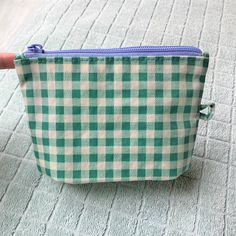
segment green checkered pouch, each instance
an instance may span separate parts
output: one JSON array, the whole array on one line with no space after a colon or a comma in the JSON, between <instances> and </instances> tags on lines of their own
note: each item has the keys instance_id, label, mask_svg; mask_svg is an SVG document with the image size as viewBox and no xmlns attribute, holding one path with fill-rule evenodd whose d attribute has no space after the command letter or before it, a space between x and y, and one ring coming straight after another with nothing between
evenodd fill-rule
<instances>
[{"instance_id":1,"label":"green checkered pouch","mask_svg":"<svg viewBox=\"0 0 236 236\"><path fill-rule=\"evenodd\" d=\"M50 176L55 180L73 184L80 183L120 181L157 180L168 180L175 179L189 168L197 130L199 118L210 119L212 105L200 105L209 58L207 54L202 53L199 49L191 47L134 47L115 49L105 49L46 51L38 44L28 47L28 51L16 57L14 61L25 103L34 147L34 151L39 171ZM200 112L205 108L210 108L207 114Z\"/></svg>"}]
</instances>

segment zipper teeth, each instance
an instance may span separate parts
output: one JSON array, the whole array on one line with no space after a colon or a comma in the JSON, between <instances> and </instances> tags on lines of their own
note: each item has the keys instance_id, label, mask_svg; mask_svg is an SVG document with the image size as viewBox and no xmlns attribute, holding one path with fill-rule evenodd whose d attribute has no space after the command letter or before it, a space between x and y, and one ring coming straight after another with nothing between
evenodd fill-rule
<instances>
[{"instance_id":1,"label":"zipper teeth","mask_svg":"<svg viewBox=\"0 0 236 236\"><path fill-rule=\"evenodd\" d=\"M188 52L199 53L199 51L190 50L186 49L165 50L153 49L143 50L145 49L137 49L139 48L131 50L123 49L116 49L116 51L110 50L111 49L107 49L99 50L101 49L87 50L86 49L79 51L68 50L54 51L45 51L42 53L48 54L52 54L56 53L60 54L67 53L93 53L91 52L98 53L132 53L141 52L145 53L152 52L150 53L161 52Z\"/></svg>"},{"instance_id":2,"label":"zipper teeth","mask_svg":"<svg viewBox=\"0 0 236 236\"><path fill-rule=\"evenodd\" d=\"M160 52L165 51L170 51L174 50L179 51L194 51L199 52L200 50L196 48L188 47L183 47L165 46L161 47L157 46L158 47L152 46L154 47L146 46L143 46L139 47L133 47L115 48L93 49L89 49L67 50L60 50L44 51L47 52L68 52L89 52L93 51L98 52L117 51L122 51L120 52L127 51L134 51L132 50L138 51L142 51L146 50L151 51L156 51Z\"/></svg>"}]
</instances>

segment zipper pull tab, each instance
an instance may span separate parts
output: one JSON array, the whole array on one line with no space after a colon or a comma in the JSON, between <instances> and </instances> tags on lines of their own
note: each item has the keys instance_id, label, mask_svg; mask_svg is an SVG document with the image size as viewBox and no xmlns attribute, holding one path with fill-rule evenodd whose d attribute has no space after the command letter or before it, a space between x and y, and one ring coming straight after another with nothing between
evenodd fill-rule
<instances>
[{"instance_id":1,"label":"zipper pull tab","mask_svg":"<svg viewBox=\"0 0 236 236\"><path fill-rule=\"evenodd\" d=\"M44 51L43 46L40 44L33 44L27 47L27 52L32 53L43 53Z\"/></svg>"}]
</instances>

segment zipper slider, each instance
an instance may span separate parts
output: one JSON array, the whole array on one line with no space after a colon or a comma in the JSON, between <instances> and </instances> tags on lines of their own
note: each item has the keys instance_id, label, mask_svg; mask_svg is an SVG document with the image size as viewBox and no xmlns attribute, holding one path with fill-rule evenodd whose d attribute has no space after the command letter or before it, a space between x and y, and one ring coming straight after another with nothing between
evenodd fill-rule
<instances>
[{"instance_id":1,"label":"zipper slider","mask_svg":"<svg viewBox=\"0 0 236 236\"><path fill-rule=\"evenodd\" d=\"M43 53L44 51L43 46L40 44L33 44L27 47L27 52L30 53Z\"/></svg>"}]
</instances>

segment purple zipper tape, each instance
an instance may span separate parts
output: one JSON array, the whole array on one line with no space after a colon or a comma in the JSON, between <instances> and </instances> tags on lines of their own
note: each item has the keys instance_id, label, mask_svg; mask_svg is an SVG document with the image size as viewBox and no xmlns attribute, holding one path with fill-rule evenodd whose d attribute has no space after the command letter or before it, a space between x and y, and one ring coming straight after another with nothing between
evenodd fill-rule
<instances>
[{"instance_id":1,"label":"purple zipper tape","mask_svg":"<svg viewBox=\"0 0 236 236\"><path fill-rule=\"evenodd\" d=\"M77 56L83 57L96 56L166 56L177 55L182 56L180 55L187 56L202 56L202 51L198 48L190 46L144 46L128 47L118 48L96 49L87 49L65 50L60 50L50 51L44 50L42 45L38 44L33 44L28 46L26 51L23 53L26 58L44 57L51 56L66 56L70 57Z\"/></svg>"}]
</instances>

